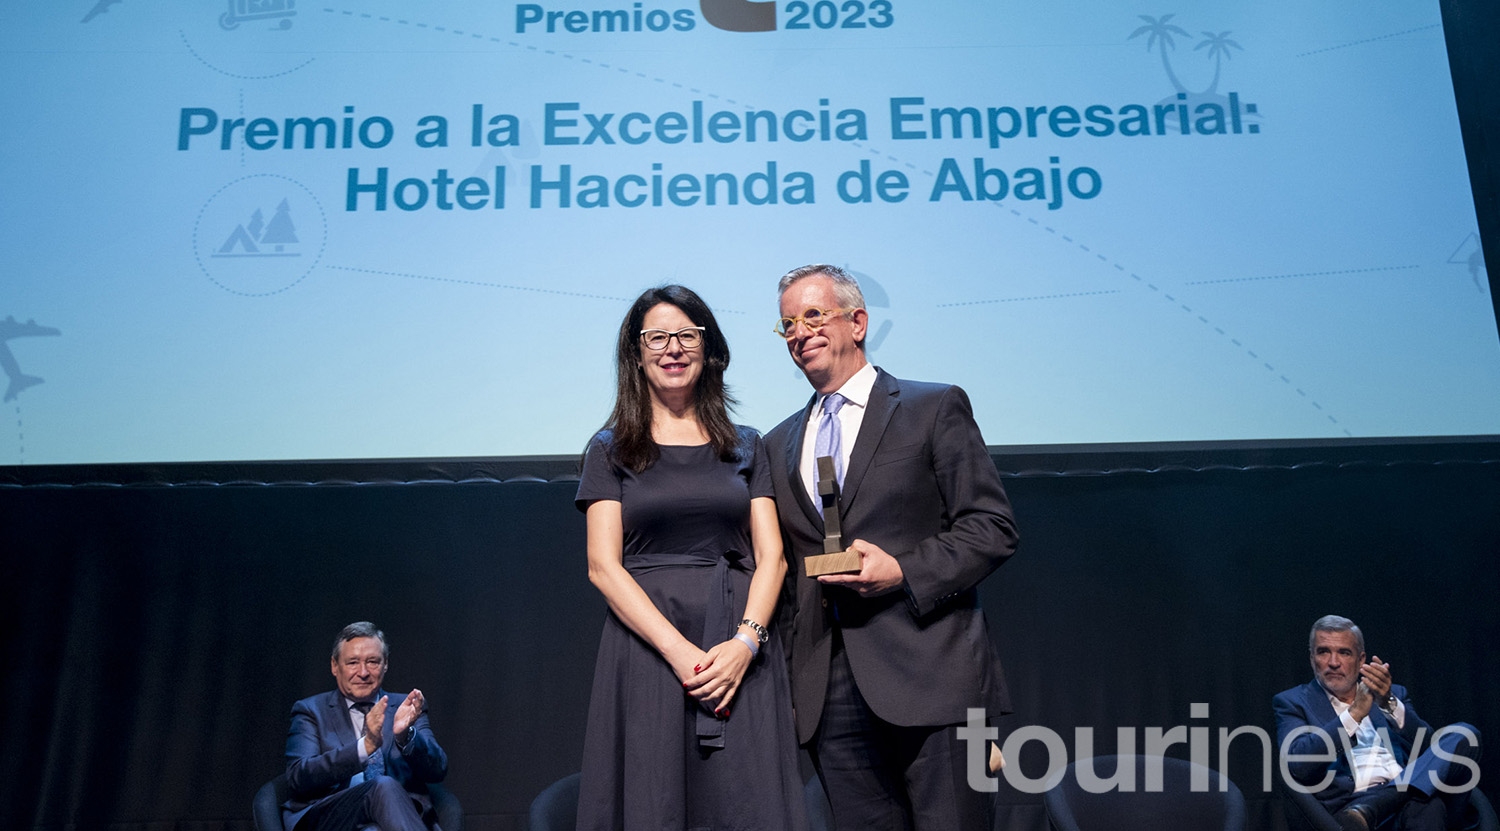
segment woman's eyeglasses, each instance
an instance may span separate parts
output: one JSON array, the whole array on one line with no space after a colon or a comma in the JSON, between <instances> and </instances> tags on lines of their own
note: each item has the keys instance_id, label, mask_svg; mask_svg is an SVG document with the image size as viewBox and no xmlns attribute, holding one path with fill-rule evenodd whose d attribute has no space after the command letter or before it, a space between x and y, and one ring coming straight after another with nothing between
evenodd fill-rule
<instances>
[{"instance_id":1,"label":"woman's eyeglasses","mask_svg":"<svg viewBox=\"0 0 1500 831\"><path fill-rule=\"evenodd\" d=\"M666 349L671 339L676 338L682 350L693 350L702 344L705 327L701 326L691 326L672 332L660 329L650 329L642 330L640 334L641 341L645 347L653 351L661 351Z\"/></svg>"}]
</instances>

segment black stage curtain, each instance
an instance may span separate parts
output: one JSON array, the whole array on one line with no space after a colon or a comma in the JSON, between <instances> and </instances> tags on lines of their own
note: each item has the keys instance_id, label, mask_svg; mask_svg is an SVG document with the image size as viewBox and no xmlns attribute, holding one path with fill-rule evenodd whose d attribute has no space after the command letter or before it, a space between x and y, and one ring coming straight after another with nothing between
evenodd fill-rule
<instances>
[{"instance_id":1,"label":"black stage curtain","mask_svg":"<svg viewBox=\"0 0 1500 831\"><path fill-rule=\"evenodd\" d=\"M423 688L471 829L523 829L528 802L549 782L578 769L592 665L605 606L585 578L583 519L572 504L575 482L433 476L415 484L240 485L0 483L5 734L0 755L0 828L249 829L251 794L278 771L291 702L332 687L326 658L340 626L369 618L384 628L393 649L389 688ZM1205 465L1193 454L1145 453L1064 465L1040 455L998 457L1022 529L1022 549L982 590L1019 711L1005 726L1042 725L1064 736L1072 760L1077 727L1094 729L1096 753L1114 752L1120 727L1141 743L1148 727L1210 727L1213 766L1219 767L1219 727L1271 728L1269 697L1310 677L1304 645L1309 623L1329 611L1353 617L1433 725L1464 719L1500 737L1500 677L1489 650L1500 638L1494 586L1500 542L1500 447L1363 449L1337 454L1250 454L1234 465ZM1275 798L1262 790L1260 745L1236 738L1227 771L1247 795L1253 828L1281 828ZM1001 784L1002 813L1018 828L1044 828L1039 798ZM1036 742L1011 763L1037 777L1049 760ZM1489 753L1480 785L1500 797L1500 755ZM1192 718L1192 703L1208 704L1207 718Z\"/></svg>"}]
</instances>

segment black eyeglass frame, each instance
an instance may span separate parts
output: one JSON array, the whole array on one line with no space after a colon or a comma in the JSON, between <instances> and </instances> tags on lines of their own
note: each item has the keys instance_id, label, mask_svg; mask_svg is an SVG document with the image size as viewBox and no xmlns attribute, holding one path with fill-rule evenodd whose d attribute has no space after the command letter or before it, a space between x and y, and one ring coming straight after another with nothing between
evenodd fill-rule
<instances>
[{"instance_id":1,"label":"black eyeglass frame","mask_svg":"<svg viewBox=\"0 0 1500 831\"><path fill-rule=\"evenodd\" d=\"M680 347L686 351L690 351L701 346L706 334L706 326L690 326L674 331L669 331L662 329L643 329L639 334L639 338L643 347L652 351L657 352L666 350L672 339L676 338ZM686 332L697 332L697 342L690 346L684 343L681 336ZM657 347L650 344L647 336L652 333L659 333L666 336Z\"/></svg>"}]
</instances>

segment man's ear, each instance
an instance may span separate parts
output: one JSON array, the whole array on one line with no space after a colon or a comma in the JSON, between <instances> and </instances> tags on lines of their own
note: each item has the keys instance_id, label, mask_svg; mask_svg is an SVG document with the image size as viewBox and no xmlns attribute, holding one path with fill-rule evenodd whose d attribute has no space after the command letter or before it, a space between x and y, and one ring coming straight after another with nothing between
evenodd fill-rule
<instances>
[{"instance_id":1,"label":"man's ear","mask_svg":"<svg viewBox=\"0 0 1500 831\"><path fill-rule=\"evenodd\" d=\"M855 342L859 344L863 347L868 328L869 320L868 312L865 309L859 308L850 313L850 319L853 326L853 334Z\"/></svg>"}]
</instances>

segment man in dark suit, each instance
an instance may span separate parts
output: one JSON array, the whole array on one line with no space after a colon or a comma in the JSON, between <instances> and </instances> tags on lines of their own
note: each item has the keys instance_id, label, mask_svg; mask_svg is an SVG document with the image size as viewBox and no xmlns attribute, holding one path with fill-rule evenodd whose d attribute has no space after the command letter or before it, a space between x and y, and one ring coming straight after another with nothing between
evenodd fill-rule
<instances>
[{"instance_id":1,"label":"man in dark suit","mask_svg":"<svg viewBox=\"0 0 1500 831\"><path fill-rule=\"evenodd\" d=\"M350 831L373 823L384 831L427 831L436 824L426 785L441 781L446 775L447 757L430 730L422 692L414 689L405 696L383 692L382 683L389 666L389 649L382 632L369 622L356 622L344 628L335 641L330 665L338 689L298 701L293 707L285 754L291 798L282 806L286 831Z\"/></svg>"},{"instance_id":2,"label":"man in dark suit","mask_svg":"<svg viewBox=\"0 0 1500 831\"><path fill-rule=\"evenodd\" d=\"M1390 667L1376 656L1366 661L1364 637L1358 626L1346 618L1328 614L1314 623L1309 639L1309 657L1315 680L1276 695L1273 700L1280 750L1293 781L1286 785L1312 792L1345 831L1363 831L1383 827L1430 831L1463 827L1468 794L1478 779L1479 737L1476 728L1460 722L1433 733L1412 706L1405 688L1392 682Z\"/></svg>"},{"instance_id":3,"label":"man in dark suit","mask_svg":"<svg viewBox=\"0 0 1500 831\"><path fill-rule=\"evenodd\" d=\"M767 434L772 476L789 563L791 629L788 652L798 737L811 753L841 831L990 829L993 795L970 786L966 743L955 733L972 708L982 708L990 720L1010 711L1008 692L977 596L976 586L1015 551L1017 536L1009 504L964 392L958 387L897 379L867 363L863 347L869 319L857 281L837 266L811 265L789 272L780 284L781 331L792 358L816 391L810 403ZM859 555L860 571L808 578L804 559L823 552L824 522L815 479L815 456L830 455L842 484L838 507L844 542Z\"/></svg>"}]
</instances>

